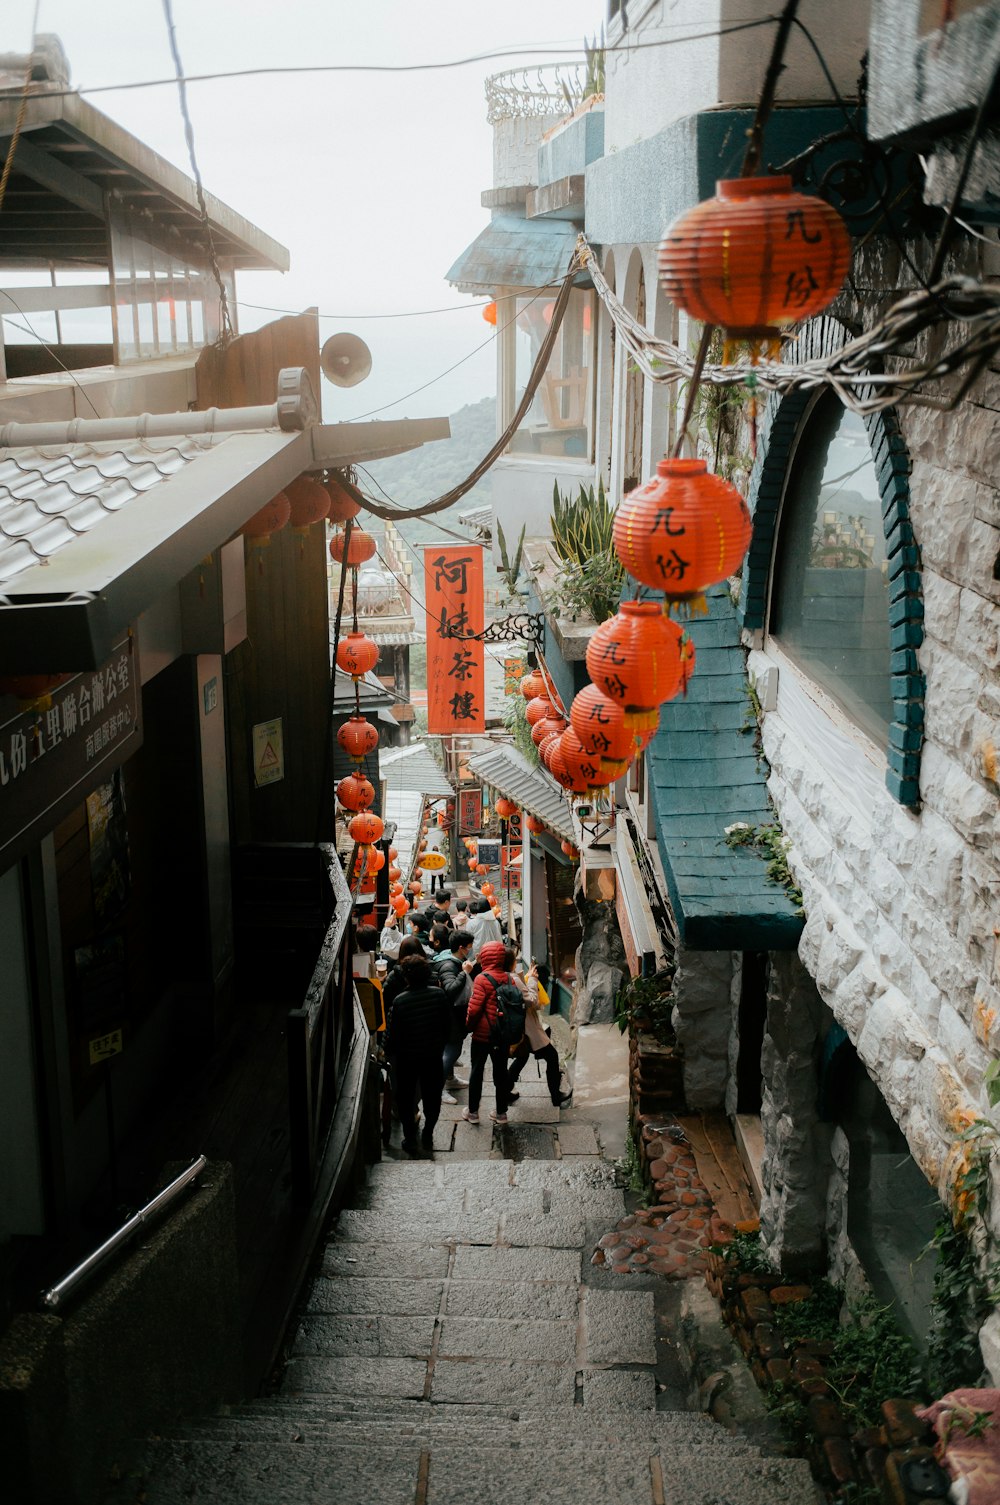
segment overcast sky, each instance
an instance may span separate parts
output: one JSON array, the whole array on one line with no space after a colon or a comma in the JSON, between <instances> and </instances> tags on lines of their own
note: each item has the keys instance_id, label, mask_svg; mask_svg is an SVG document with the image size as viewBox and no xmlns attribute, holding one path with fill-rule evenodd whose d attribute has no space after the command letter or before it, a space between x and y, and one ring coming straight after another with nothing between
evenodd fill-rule
<instances>
[{"instance_id":1,"label":"overcast sky","mask_svg":"<svg viewBox=\"0 0 1000 1505\"><path fill-rule=\"evenodd\" d=\"M327 420L351 419L403 397L490 339L491 331L469 299L446 286L443 273L489 220L479 201L492 176L492 132L485 119L484 79L527 60L502 58L441 72L402 74L306 74L191 83L188 94L205 187L290 249L290 273L239 273L240 300L296 310L313 304L339 317L321 322L322 337L343 328L361 334L373 352L373 375L353 390L324 388ZM499 5L439 0L173 0L178 42L185 73L308 63L407 63L448 60L509 47L557 48L569 54L600 29L604 0L505 0ZM162 0L40 0L38 31L60 35L77 87L173 76ZM175 86L88 95L89 100L170 160L189 170ZM443 415L494 391L494 348L490 343L451 375L384 412L386 417ZM34 0L7 0L0 29L0 50L25 51L29 45ZM453 307L441 316L352 322L351 315ZM274 316L241 306L239 327L249 330Z\"/></svg>"}]
</instances>

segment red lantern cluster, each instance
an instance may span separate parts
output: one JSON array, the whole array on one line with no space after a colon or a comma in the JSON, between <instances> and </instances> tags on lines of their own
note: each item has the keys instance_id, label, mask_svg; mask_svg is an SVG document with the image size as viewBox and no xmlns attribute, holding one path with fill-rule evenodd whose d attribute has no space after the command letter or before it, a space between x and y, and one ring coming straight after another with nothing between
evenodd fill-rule
<instances>
[{"instance_id":1,"label":"red lantern cluster","mask_svg":"<svg viewBox=\"0 0 1000 1505\"><path fill-rule=\"evenodd\" d=\"M658 464L656 477L627 496L620 505L614 523L614 547L623 567L638 581L677 598L697 594L737 572L751 542L752 523L746 503L734 485L709 472L703 459L663 459Z\"/></svg>"},{"instance_id":2,"label":"red lantern cluster","mask_svg":"<svg viewBox=\"0 0 1000 1505\"><path fill-rule=\"evenodd\" d=\"M723 327L732 339L775 339L783 328L818 314L831 303L842 285L850 263L850 238L840 216L824 200L794 191L789 175L721 180L715 197L683 213L668 229L658 251L659 278L667 298L696 320Z\"/></svg>"},{"instance_id":3,"label":"red lantern cluster","mask_svg":"<svg viewBox=\"0 0 1000 1505\"><path fill-rule=\"evenodd\" d=\"M338 643L336 655L337 666L357 680L373 670L379 659L379 647L370 639L361 632L350 632Z\"/></svg>"},{"instance_id":4,"label":"red lantern cluster","mask_svg":"<svg viewBox=\"0 0 1000 1505\"><path fill-rule=\"evenodd\" d=\"M259 546L268 544L272 534L281 530L288 522L291 515L291 503L284 492L279 492L245 523L240 531L243 536Z\"/></svg>"},{"instance_id":5,"label":"red lantern cluster","mask_svg":"<svg viewBox=\"0 0 1000 1505\"><path fill-rule=\"evenodd\" d=\"M623 603L616 615L600 625L591 638L586 655L587 668L593 682L602 693L622 707L626 726L636 726L634 718L649 714L677 693L681 685L681 646L684 631L668 616L662 603L630 601Z\"/></svg>"}]
</instances>

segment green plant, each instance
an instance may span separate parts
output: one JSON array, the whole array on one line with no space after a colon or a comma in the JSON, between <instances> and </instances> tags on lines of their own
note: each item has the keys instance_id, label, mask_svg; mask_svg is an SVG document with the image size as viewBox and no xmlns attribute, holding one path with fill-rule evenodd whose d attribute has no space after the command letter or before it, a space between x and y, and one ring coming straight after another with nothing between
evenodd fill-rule
<instances>
[{"instance_id":1,"label":"green plant","mask_svg":"<svg viewBox=\"0 0 1000 1505\"><path fill-rule=\"evenodd\" d=\"M605 43L603 24L599 38L596 35L591 43L584 37L585 75L583 87L579 95L564 81L560 79L560 87L564 98L571 112L582 102L591 97L603 98L605 90Z\"/></svg>"},{"instance_id":2,"label":"green plant","mask_svg":"<svg viewBox=\"0 0 1000 1505\"><path fill-rule=\"evenodd\" d=\"M637 1134L634 1127L630 1126L626 1144L626 1153L617 1163L622 1180L627 1190L639 1194L647 1191L647 1180L642 1157L639 1151Z\"/></svg>"},{"instance_id":3,"label":"green plant","mask_svg":"<svg viewBox=\"0 0 1000 1505\"><path fill-rule=\"evenodd\" d=\"M614 614L620 601L624 570L613 548L614 515L601 478L596 488L581 486L575 499L561 494L557 483L553 487L552 546L560 567L554 596L557 608L572 616L587 614L598 624Z\"/></svg>"},{"instance_id":4,"label":"green plant","mask_svg":"<svg viewBox=\"0 0 1000 1505\"><path fill-rule=\"evenodd\" d=\"M523 549L525 537L525 526L522 526L513 556L509 556L504 532L498 518L496 525L498 546L501 558L500 574L511 597L518 595L518 583L523 560Z\"/></svg>"},{"instance_id":5,"label":"green plant","mask_svg":"<svg viewBox=\"0 0 1000 1505\"><path fill-rule=\"evenodd\" d=\"M773 1268L767 1256L758 1232L750 1232L736 1231L729 1242L712 1246L712 1250L725 1261L748 1273L773 1274Z\"/></svg>"},{"instance_id":6,"label":"green plant","mask_svg":"<svg viewBox=\"0 0 1000 1505\"><path fill-rule=\"evenodd\" d=\"M784 887L799 914L804 913L802 891L797 885L788 863L787 854L791 844L776 820L773 824L757 826L744 822L737 822L725 829L725 843L732 848L747 847L756 848L766 859L766 873L770 881Z\"/></svg>"},{"instance_id":7,"label":"green plant","mask_svg":"<svg viewBox=\"0 0 1000 1505\"><path fill-rule=\"evenodd\" d=\"M977 1381L983 1369L977 1331L992 1309L1000 1304L1000 1263L995 1256L987 1229L991 1158L996 1132L987 1119L971 1118L957 1139L962 1158L955 1181L951 1207L943 1214L924 1252L936 1254L936 1260L927 1353L927 1375L935 1395ZM993 1076L988 1087L992 1099Z\"/></svg>"},{"instance_id":8,"label":"green plant","mask_svg":"<svg viewBox=\"0 0 1000 1505\"><path fill-rule=\"evenodd\" d=\"M625 1033L633 1024L648 1024L656 1039L663 1043L670 1043L673 1038L672 1013L674 998L672 991L673 970L667 969L650 976L629 978L623 983L616 996L614 1007L615 1020L621 1033Z\"/></svg>"},{"instance_id":9,"label":"green plant","mask_svg":"<svg viewBox=\"0 0 1000 1505\"><path fill-rule=\"evenodd\" d=\"M748 404L755 400L753 384L749 382L744 385L705 383L699 387L695 403L696 427L704 430L713 448L712 469L728 481L735 482L749 475L753 462L751 452L740 447L747 416ZM719 364L726 355L734 362L751 354L751 344L739 341L727 343L722 329L716 329L709 343L707 361L711 364Z\"/></svg>"}]
</instances>

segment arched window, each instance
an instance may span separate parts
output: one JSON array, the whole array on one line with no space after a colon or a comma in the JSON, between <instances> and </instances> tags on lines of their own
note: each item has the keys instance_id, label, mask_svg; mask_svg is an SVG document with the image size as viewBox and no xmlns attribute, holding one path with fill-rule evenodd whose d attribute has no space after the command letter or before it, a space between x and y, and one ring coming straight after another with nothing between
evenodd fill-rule
<instances>
[{"instance_id":1,"label":"arched window","mask_svg":"<svg viewBox=\"0 0 1000 1505\"><path fill-rule=\"evenodd\" d=\"M833 393L825 393L811 405L799 429L781 503L772 576L768 630L783 652L878 745L885 749L894 715L891 677L890 582L880 486L865 420L845 409Z\"/></svg>"}]
</instances>

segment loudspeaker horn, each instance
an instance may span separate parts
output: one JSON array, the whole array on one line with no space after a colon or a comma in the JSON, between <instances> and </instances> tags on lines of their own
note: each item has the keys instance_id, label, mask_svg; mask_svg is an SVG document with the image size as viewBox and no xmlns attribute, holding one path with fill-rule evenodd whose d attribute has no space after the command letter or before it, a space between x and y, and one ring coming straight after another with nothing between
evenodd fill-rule
<instances>
[{"instance_id":1,"label":"loudspeaker horn","mask_svg":"<svg viewBox=\"0 0 1000 1505\"><path fill-rule=\"evenodd\" d=\"M357 336L350 333L338 333L327 339L321 350L321 369L328 380L335 385L342 387L352 387L360 383L370 374L372 362L371 353L365 342Z\"/></svg>"}]
</instances>

